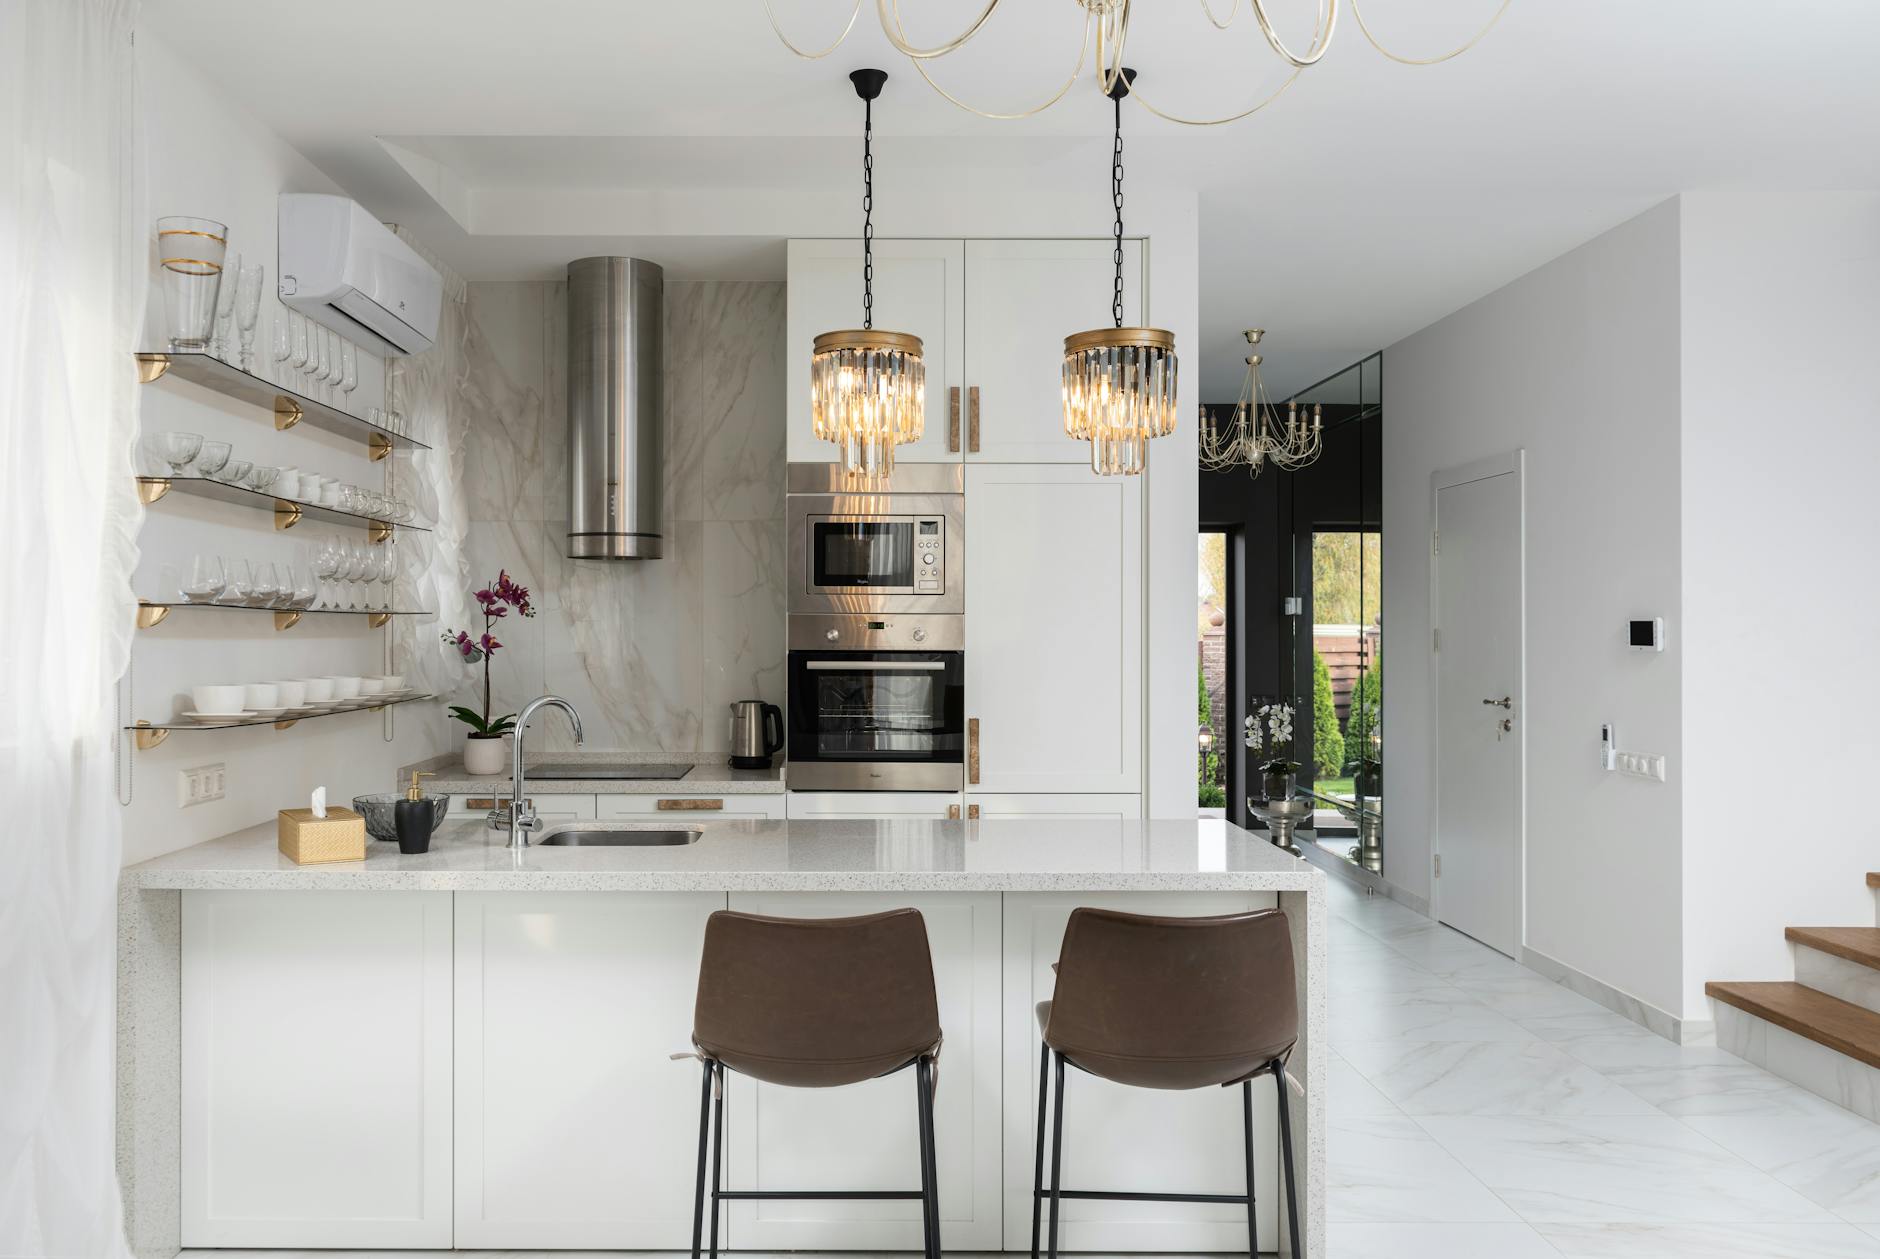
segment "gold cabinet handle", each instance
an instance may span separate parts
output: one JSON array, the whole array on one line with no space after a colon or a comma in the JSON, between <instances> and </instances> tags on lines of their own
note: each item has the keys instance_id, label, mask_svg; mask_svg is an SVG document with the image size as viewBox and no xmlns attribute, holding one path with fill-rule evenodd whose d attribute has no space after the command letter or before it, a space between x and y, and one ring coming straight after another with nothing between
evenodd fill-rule
<instances>
[{"instance_id":1,"label":"gold cabinet handle","mask_svg":"<svg viewBox=\"0 0 1880 1259\"><path fill-rule=\"evenodd\" d=\"M967 818L970 820L980 820L981 806L977 804L970 804L967 809Z\"/></svg>"},{"instance_id":2,"label":"gold cabinet handle","mask_svg":"<svg viewBox=\"0 0 1880 1259\"><path fill-rule=\"evenodd\" d=\"M958 820L961 816L961 807L957 804L948 806L947 816L949 820Z\"/></svg>"},{"instance_id":3,"label":"gold cabinet handle","mask_svg":"<svg viewBox=\"0 0 1880 1259\"><path fill-rule=\"evenodd\" d=\"M948 451L957 454L960 450L961 424L960 405L960 390L958 386L949 387Z\"/></svg>"},{"instance_id":4,"label":"gold cabinet handle","mask_svg":"<svg viewBox=\"0 0 1880 1259\"><path fill-rule=\"evenodd\" d=\"M968 437L968 451L976 453L980 451L980 387L971 385L968 392L969 398Z\"/></svg>"},{"instance_id":5,"label":"gold cabinet handle","mask_svg":"<svg viewBox=\"0 0 1880 1259\"><path fill-rule=\"evenodd\" d=\"M721 799L688 798L662 798L657 801L656 806L657 811L723 811L725 802Z\"/></svg>"},{"instance_id":6,"label":"gold cabinet handle","mask_svg":"<svg viewBox=\"0 0 1880 1259\"><path fill-rule=\"evenodd\" d=\"M968 722L968 782L975 785L980 782L980 719L971 717Z\"/></svg>"}]
</instances>

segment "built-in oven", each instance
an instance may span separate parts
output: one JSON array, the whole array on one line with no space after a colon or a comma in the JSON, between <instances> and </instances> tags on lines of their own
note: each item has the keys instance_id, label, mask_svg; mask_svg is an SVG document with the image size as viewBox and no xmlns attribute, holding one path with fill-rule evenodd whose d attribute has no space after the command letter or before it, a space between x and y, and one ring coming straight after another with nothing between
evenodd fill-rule
<instances>
[{"instance_id":1,"label":"built-in oven","mask_svg":"<svg viewBox=\"0 0 1880 1259\"><path fill-rule=\"evenodd\" d=\"M959 614L963 612L964 521L961 465L905 464L895 470L887 486L866 489L847 482L833 464L790 464L787 484L788 576L787 608L791 614L851 615L869 613Z\"/></svg>"},{"instance_id":2,"label":"built-in oven","mask_svg":"<svg viewBox=\"0 0 1880 1259\"><path fill-rule=\"evenodd\" d=\"M887 614L873 617L797 616L790 618L786 757L788 786L794 791L957 791L963 787L965 742L963 636L960 617Z\"/></svg>"}]
</instances>

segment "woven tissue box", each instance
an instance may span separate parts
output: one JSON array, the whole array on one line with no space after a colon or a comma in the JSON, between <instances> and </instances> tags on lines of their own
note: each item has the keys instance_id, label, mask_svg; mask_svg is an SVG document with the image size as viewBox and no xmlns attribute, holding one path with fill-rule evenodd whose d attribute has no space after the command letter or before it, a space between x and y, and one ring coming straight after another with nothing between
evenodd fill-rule
<instances>
[{"instance_id":1,"label":"woven tissue box","mask_svg":"<svg viewBox=\"0 0 1880 1259\"><path fill-rule=\"evenodd\" d=\"M316 817L310 808L287 809L278 812L278 847L280 852L296 863L309 864L364 860L366 853L366 835L364 819L361 814L342 807L329 807L324 818Z\"/></svg>"}]
</instances>

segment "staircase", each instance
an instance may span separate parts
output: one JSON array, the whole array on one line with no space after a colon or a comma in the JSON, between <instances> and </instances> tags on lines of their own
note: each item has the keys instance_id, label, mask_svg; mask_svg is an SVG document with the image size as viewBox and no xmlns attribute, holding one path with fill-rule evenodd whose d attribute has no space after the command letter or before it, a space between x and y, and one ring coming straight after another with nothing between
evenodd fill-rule
<instances>
[{"instance_id":1,"label":"staircase","mask_svg":"<svg viewBox=\"0 0 1880 1259\"><path fill-rule=\"evenodd\" d=\"M1880 1124L1880 927L1789 927L1784 934L1794 947L1796 980L1789 982L1711 982L1705 990L1716 1004L1717 1043L1722 1048ZM1868 886L1880 890L1880 873L1869 873Z\"/></svg>"}]
</instances>

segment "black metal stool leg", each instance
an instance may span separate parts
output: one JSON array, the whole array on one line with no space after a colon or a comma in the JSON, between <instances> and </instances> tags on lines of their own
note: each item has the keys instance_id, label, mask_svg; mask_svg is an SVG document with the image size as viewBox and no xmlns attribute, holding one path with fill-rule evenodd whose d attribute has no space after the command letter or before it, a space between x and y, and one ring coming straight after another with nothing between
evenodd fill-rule
<instances>
[{"instance_id":1,"label":"black metal stool leg","mask_svg":"<svg viewBox=\"0 0 1880 1259\"><path fill-rule=\"evenodd\" d=\"M710 1244L709 1253L712 1259L718 1258L720 1192L722 1188L722 1141L724 1106L724 1073L721 1065L713 1064L716 1068L716 1077L713 1090L714 1096L714 1112L711 1166L712 1196L710 1219Z\"/></svg>"},{"instance_id":2,"label":"black metal stool leg","mask_svg":"<svg viewBox=\"0 0 1880 1259\"><path fill-rule=\"evenodd\" d=\"M1249 1259L1253 1259L1258 1253L1253 1125L1252 1083L1250 1079L1243 1083L1243 1119L1247 1213L1247 1221L1249 1232Z\"/></svg>"},{"instance_id":3,"label":"black metal stool leg","mask_svg":"<svg viewBox=\"0 0 1880 1259\"><path fill-rule=\"evenodd\" d=\"M1049 1087L1049 1067L1051 1051L1041 1040L1040 1071L1038 1086L1038 1117L1035 1144L1033 1211L1031 1238L1031 1259L1039 1259L1044 1166L1045 1132Z\"/></svg>"},{"instance_id":4,"label":"black metal stool leg","mask_svg":"<svg viewBox=\"0 0 1880 1259\"><path fill-rule=\"evenodd\" d=\"M1055 1098L1053 1108L1053 1121L1050 1219L1048 1233L1048 1252L1051 1259L1057 1259L1058 1244L1064 1087L1065 1079L1065 1061L1062 1054L1055 1054Z\"/></svg>"},{"instance_id":5,"label":"black metal stool leg","mask_svg":"<svg viewBox=\"0 0 1880 1259\"><path fill-rule=\"evenodd\" d=\"M1290 1122L1288 1085L1283 1064L1275 1061L1273 1071L1277 1086L1281 1154L1282 1158L1292 1254L1295 1259L1305 1259L1306 1247L1300 1231L1294 1173L1293 1145Z\"/></svg>"},{"instance_id":6,"label":"black metal stool leg","mask_svg":"<svg viewBox=\"0 0 1880 1259\"><path fill-rule=\"evenodd\" d=\"M937 1190L935 1181L937 1169L934 1148L934 1123L932 1107L932 1079L930 1062L923 1057L916 1064L916 1070L923 1247L924 1259L939 1259Z\"/></svg>"},{"instance_id":7,"label":"black metal stool leg","mask_svg":"<svg viewBox=\"0 0 1880 1259\"><path fill-rule=\"evenodd\" d=\"M692 1259L700 1259L703 1236L703 1218L706 1183L706 1174L710 1111L712 1098L713 1063L708 1059L703 1062L704 1069L698 1139L698 1152L694 1218L692 1236Z\"/></svg>"}]
</instances>

